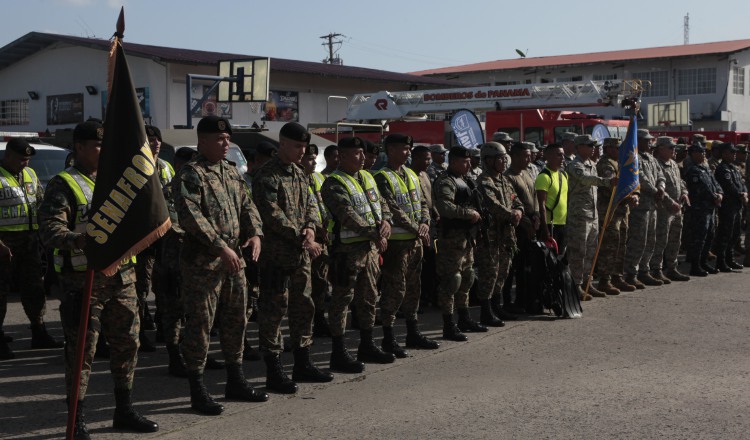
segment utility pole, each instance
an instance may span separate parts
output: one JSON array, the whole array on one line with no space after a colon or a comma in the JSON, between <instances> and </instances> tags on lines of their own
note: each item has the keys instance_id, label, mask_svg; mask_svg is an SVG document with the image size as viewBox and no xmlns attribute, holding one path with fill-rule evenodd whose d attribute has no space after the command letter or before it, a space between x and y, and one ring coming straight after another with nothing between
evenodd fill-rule
<instances>
[{"instance_id":1,"label":"utility pole","mask_svg":"<svg viewBox=\"0 0 750 440\"><path fill-rule=\"evenodd\" d=\"M336 38L341 37L345 37L345 35L337 33L328 33L330 34L319 37L320 38L328 41L321 44L324 46L328 46L329 57L323 60L324 63L331 64L341 64L340 60L338 58L334 58L334 44L342 44L342 40L333 40ZM334 60L339 60L338 63Z\"/></svg>"},{"instance_id":2,"label":"utility pole","mask_svg":"<svg viewBox=\"0 0 750 440\"><path fill-rule=\"evenodd\" d=\"M687 13L684 17L684 45L688 45L689 43L689 34L690 30L689 25L689 13Z\"/></svg>"}]
</instances>

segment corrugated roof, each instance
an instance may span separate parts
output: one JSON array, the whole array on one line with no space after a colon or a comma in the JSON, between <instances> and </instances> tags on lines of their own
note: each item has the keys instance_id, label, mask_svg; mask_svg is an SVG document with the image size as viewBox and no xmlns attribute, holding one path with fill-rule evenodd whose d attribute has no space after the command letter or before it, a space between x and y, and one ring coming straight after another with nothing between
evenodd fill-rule
<instances>
[{"instance_id":1,"label":"corrugated roof","mask_svg":"<svg viewBox=\"0 0 750 440\"><path fill-rule=\"evenodd\" d=\"M411 72L415 75L429 75L448 74L517 69L573 65L634 60L669 58L731 53L750 48L750 39L740 40L671 46L602 52L567 55L500 60L435 69Z\"/></svg>"},{"instance_id":2,"label":"corrugated roof","mask_svg":"<svg viewBox=\"0 0 750 440\"><path fill-rule=\"evenodd\" d=\"M456 87L459 83L440 79L387 71L351 66L332 65L322 63L275 58L271 58L271 71L290 72L332 77L377 80L431 86L449 86ZM60 42L108 51L110 44L109 40L35 32L30 32L0 49L0 70L53 44ZM124 47L128 55L157 59L170 62L200 65L216 65L218 61L256 57L255 55L225 53L139 44L124 41Z\"/></svg>"}]
</instances>

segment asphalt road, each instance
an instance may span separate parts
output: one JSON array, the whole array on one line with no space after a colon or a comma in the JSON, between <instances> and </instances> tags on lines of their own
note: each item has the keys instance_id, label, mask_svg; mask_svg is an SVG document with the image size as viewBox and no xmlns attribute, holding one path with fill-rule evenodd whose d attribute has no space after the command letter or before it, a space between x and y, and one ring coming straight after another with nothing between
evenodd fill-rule
<instances>
[{"instance_id":1,"label":"asphalt road","mask_svg":"<svg viewBox=\"0 0 750 440\"><path fill-rule=\"evenodd\" d=\"M161 431L150 436L112 431L110 418L114 407L107 361L96 361L87 400L89 425L94 438L240 439L244 438L281 439L311 438L346 439L568 439L637 439L656 438L747 439L750 426L748 411L750 404L750 299L748 291L750 268L739 274L722 274L584 303L584 318L575 320L533 319L513 322L484 334L471 334L469 343L444 342L437 351L413 351L411 357L386 366L368 365L364 375L338 375L332 384L304 385L294 397L274 395L265 404L225 402L226 412L220 417L199 416L190 411L187 381L167 376L165 350L140 356L133 395L139 409L161 425ZM62 359L57 350L27 351L30 336L17 298L11 298L5 330L17 339L12 344L18 358L0 363L0 438L62 438L65 420ZM208 371L205 378L210 391L223 402L224 372ZM430 310L420 317L427 334L440 336L440 312ZM265 371L262 362L245 363L246 374L258 387L263 385ZM318 339L314 347L314 361L326 367L331 343ZM51 333L61 336L56 301L49 301L48 318ZM349 332L349 347L353 349L357 334ZM291 353L283 356L290 372ZM397 330L403 334L403 321L399 319Z\"/></svg>"}]
</instances>

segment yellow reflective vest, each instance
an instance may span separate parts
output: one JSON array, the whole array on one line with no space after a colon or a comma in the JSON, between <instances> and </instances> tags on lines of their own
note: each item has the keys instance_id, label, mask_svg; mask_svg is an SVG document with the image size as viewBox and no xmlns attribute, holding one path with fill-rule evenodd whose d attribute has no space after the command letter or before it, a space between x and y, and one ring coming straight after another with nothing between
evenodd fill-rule
<instances>
[{"instance_id":1,"label":"yellow reflective vest","mask_svg":"<svg viewBox=\"0 0 750 440\"><path fill-rule=\"evenodd\" d=\"M38 177L33 169L27 167L22 170L22 183L18 181L9 171L0 166L0 231L9 232L38 230L37 217L37 189L39 185Z\"/></svg>"},{"instance_id":2,"label":"yellow reflective vest","mask_svg":"<svg viewBox=\"0 0 750 440\"><path fill-rule=\"evenodd\" d=\"M93 196L94 187L94 183L90 178L80 173L75 167L71 167L58 174L68 185L74 194L76 201L76 207L75 224L72 232L86 234L86 225L88 221L88 213L90 209ZM85 253L81 250L66 250L54 249L53 255L54 267L56 272L60 273L66 264L65 259L68 255L70 259L69 263L73 270L77 272L82 272L87 270L87 261Z\"/></svg>"},{"instance_id":3,"label":"yellow reflective vest","mask_svg":"<svg viewBox=\"0 0 750 440\"><path fill-rule=\"evenodd\" d=\"M418 176L410 168L404 167L408 181L404 181L399 174L389 168L385 167L376 173L386 176L388 182L399 206L414 222L418 224L423 222L421 201L422 197L422 192ZM393 225L389 240L407 240L416 238L416 234L397 225Z\"/></svg>"},{"instance_id":4,"label":"yellow reflective vest","mask_svg":"<svg viewBox=\"0 0 750 440\"><path fill-rule=\"evenodd\" d=\"M380 195L373 177L369 172L362 170L357 172L365 186L360 185L357 179L350 175L340 170L336 170L328 177L338 180L346 188L350 198L351 204L355 211L359 215L371 226L375 227L383 218L380 202ZM372 238L368 235L361 235L340 225L340 230L337 231L340 242L345 244L368 241ZM337 228L333 220L330 220L328 230L335 233Z\"/></svg>"}]
</instances>

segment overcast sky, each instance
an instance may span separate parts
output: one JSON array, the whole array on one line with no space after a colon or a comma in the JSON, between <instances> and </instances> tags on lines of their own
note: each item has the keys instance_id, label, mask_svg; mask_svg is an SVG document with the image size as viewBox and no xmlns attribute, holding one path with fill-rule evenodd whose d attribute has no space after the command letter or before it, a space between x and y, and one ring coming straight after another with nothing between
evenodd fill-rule
<instances>
[{"instance_id":1,"label":"overcast sky","mask_svg":"<svg viewBox=\"0 0 750 440\"><path fill-rule=\"evenodd\" d=\"M88 37L109 38L113 33L120 6L125 6L126 25L125 42L321 62L328 54L319 37L331 33L344 34L336 52L346 65L407 72L501 59L517 58L516 48L530 57L584 53L683 44L683 16L690 14L690 44L750 38L750 3L746 0L684 0L680 2L652 1L648 2L534 1L469 0L453 1L380 0L372 2L331 0L278 1L238 0L195 1L189 0L1 0L0 7L3 18L0 28L0 48L31 31L46 32Z\"/></svg>"}]
</instances>

